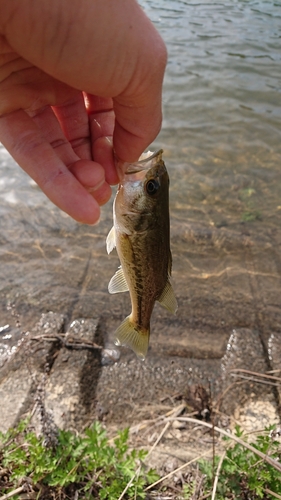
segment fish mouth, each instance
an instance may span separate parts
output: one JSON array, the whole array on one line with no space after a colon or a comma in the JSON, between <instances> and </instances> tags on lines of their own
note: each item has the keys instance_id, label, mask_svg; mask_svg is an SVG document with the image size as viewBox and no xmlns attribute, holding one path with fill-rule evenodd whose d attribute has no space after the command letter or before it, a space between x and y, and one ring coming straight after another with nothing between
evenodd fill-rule
<instances>
[{"instance_id":1,"label":"fish mouth","mask_svg":"<svg viewBox=\"0 0 281 500\"><path fill-rule=\"evenodd\" d=\"M151 168L150 162L155 158L158 160L158 156L160 160L161 158L163 153L163 149L161 149L157 151L146 157L146 153L142 154L138 162L132 164L128 163L128 168L125 172L125 174L136 173L143 170L147 170L147 169Z\"/></svg>"},{"instance_id":2,"label":"fish mouth","mask_svg":"<svg viewBox=\"0 0 281 500\"><path fill-rule=\"evenodd\" d=\"M132 174L136 174L140 172L145 171L151 168L156 163L161 160L163 152L163 148L153 153L147 152L149 153L143 153L140 157L138 161L130 163L131 162L126 162L120 161L116 156L115 160L116 162L116 167L121 181L125 176Z\"/></svg>"}]
</instances>

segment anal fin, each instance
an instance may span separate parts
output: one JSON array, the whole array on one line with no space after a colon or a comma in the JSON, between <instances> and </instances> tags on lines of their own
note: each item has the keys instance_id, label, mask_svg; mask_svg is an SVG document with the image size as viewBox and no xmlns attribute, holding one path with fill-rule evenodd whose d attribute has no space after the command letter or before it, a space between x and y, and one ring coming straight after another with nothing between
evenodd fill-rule
<instances>
[{"instance_id":1,"label":"anal fin","mask_svg":"<svg viewBox=\"0 0 281 500\"><path fill-rule=\"evenodd\" d=\"M170 282L169 279L168 279L160 297L159 296L158 302L170 312L173 314L175 314L178 308L177 300L175 296L174 291Z\"/></svg>"},{"instance_id":2,"label":"anal fin","mask_svg":"<svg viewBox=\"0 0 281 500\"><path fill-rule=\"evenodd\" d=\"M129 288L125 277L123 271L122 267L120 267L116 272L111 279L109 283L108 288L109 293L114 294L114 293L125 292L129 290Z\"/></svg>"}]
</instances>

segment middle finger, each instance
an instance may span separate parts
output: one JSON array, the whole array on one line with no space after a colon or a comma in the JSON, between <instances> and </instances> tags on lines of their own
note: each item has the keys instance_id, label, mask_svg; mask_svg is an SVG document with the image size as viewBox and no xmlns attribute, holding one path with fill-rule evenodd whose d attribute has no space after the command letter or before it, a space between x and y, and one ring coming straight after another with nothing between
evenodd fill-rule
<instances>
[{"instance_id":1,"label":"middle finger","mask_svg":"<svg viewBox=\"0 0 281 500\"><path fill-rule=\"evenodd\" d=\"M119 180L118 177L114 161L112 143L112 139L115 122L115 114L113 108L113 102L111 98L106 98L97 96L90 94L85 94L86 107L88 112L90 125L92 144L92 153L95 161L103 165L107 182L112 185L117 184Z\"/></svg>"},{"instance_id":2,"label":"middle finger","mask_svg":"<svg viewBox=\"0 0 281 500\"><path fill-rule=\"evenodd\" d=\"M92 154L89 121L84 99L82 92L77 92L75 98L68 101L62 105L56 106L52 108L59 122L65 136L71 145L73 150L79 158L89 160L93 159Z\"/></svg>"}]
</instances>

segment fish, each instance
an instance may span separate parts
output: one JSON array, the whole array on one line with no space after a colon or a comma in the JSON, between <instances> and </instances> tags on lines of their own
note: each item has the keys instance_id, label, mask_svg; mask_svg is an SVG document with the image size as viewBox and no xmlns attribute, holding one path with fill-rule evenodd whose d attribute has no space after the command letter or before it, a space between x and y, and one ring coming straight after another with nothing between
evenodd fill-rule
<instances>
[{"instance_id":1,"label":"fish","mask_svg":"<svg viewBox=\"0 0 281 500\"><path fill-rule=\"evenodd\" d=\"M132 308L131 314L125 318L115 333L115 345L120 346L125 346L132 349L140 360L144 360L148 352L150 333L150 320L156 300L170 312L175 314L177 309L177 301L171 283L172 257L170 247L169 192L169 176L162 157L163 149L154 153L149 152L143 153L136 163L122 165L123 177L119 184L113 205L113 226L106 239L106 245L108 254L116 247L117 252L121 265L109 282L108 291L112 294L129 291Z\"/></svg>"}]
</instances>

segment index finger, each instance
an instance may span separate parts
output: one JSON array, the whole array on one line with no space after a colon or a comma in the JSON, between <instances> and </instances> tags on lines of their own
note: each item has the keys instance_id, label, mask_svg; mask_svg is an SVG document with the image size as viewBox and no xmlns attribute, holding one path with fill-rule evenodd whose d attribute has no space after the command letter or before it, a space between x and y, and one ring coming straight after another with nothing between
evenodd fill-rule
<instances>
[{"instance_id":1,"label":"index finger","mask_svg":"<svg viewBox=\"0 0 281 500\"><path fill-rule=\"evenodd\" d=\"M119 180L113 156L112 139L113 134L115 117L113 107L113 100L109 98L97 96L85 93L85 99L87 111L89 116L89 120L91 135L92 158L104 167L106 181L111 185L117 184Z\"/></svg>"},{"instance_id":2,"label":"index finger","mask_svg":"<svg viewBox=\"0 0 281 500\"><path fill-rule=\"evenodd\" d=\"M56 154L52 146L42 135L38 127L22 109L0 117L0 131L1 141L6 148L21 166L35 181L52 202L79 222L90 224L94 224L99 220L100 214L100 209L98 203L91 195L81 184L67 167L60 157Z\"/></svg>"}]
</instances>

